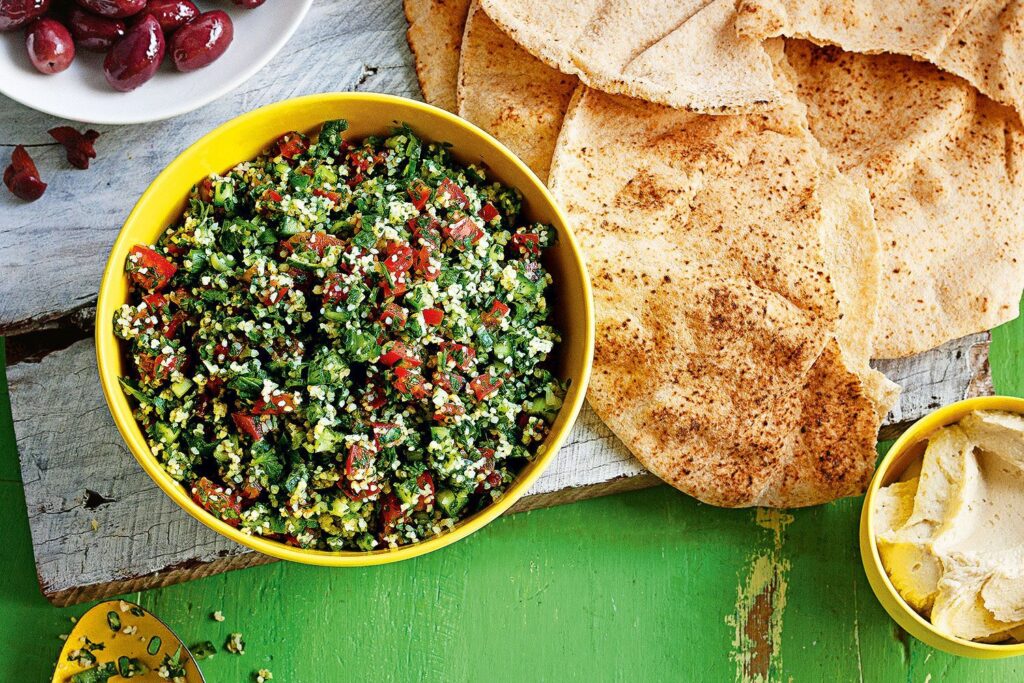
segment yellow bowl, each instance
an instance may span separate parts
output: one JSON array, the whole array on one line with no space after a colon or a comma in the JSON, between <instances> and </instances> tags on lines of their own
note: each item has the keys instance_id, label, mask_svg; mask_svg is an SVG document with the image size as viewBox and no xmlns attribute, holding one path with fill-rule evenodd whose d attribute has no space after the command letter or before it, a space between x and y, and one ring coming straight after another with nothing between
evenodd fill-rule
<instances>
[{"instance_id":1,"label":"yellow bowl","mask_svg":"<svg viewBox=\"0 0 1024 683\"><path fill-rule=\"evenodd\" d=\"M582 405L591 369L594 341L594 314L590 284L581 252L564 215L540 180L510 151L482 130L443 110L404 98L366 93L330 93L297 98L266 106L227 122L185 150L150 185L131 212L113 247L100 286L95 328L98 368L104 394L115 422L133 455L158 486L188 513L213 530L245 546L277 558L327 566L366 566L411 558L435 550L471 534L506 511L537 480L564 441ZM128 299L128 281L123 269L126 257L133 244L155 242L164 229L179 218L191 187L209 173L220 173L259 154L270 143L288 130L315 131L324 120L342 118L349 120L348 138L385 133L394 125L406 123L428 140L449 142L456 157L463 163L482 163L489 169L490 177L521 190L526 217L553 225L558 232L558 245L549 252L545 262L555 280L551 298L555 321L563 337L556 373L572 381L561 410L540 453L513 482L503 498L456 525L450 532L399 548L365 552L333 552L302 549L243 533L202 510L154 458L117 381L125 367L119 342L113 333L113 312Z\"/></svg>"},{"instance_id":2,"label":"yellow bowl","mask_svg":"<svg viewBox=\"0 0 1024 683\"><path fill-rule=\"evenodd\" d=\"M1024 644L995 644L979 643L943 634L905 602L891 582L882 564L875 540L875 532L873 514L874 500L880 488L898 480L907 467L923 454L926 438L940 428L955 423L975 410L997 410L1024 414L1024 399L1005 396L989 396L964 400L943 407L917 421L894 443L880 464L866 493L860 522L860 546L862 561L870 584L876 596L890 616L907 632L930 646L951 654L980 659L996 659L1024 654Z\"/></svg>"}]
</instances>

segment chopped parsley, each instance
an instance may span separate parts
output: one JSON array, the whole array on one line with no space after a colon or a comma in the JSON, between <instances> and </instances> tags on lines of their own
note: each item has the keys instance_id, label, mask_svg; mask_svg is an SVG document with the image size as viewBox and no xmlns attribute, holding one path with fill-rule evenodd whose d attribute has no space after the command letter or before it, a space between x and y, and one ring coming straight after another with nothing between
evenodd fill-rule
<instances>
[{"instance_id":1,"label":"chopped parsley","mask_svg":"<svg viewBox=\"0 0 1024 683\"><path fill-rule=\"evenodd\" d=\"M519 192L487 180L484 169L457 162L446 145L422 141L407 127L360 141L344 140L345 121L327 121L314 141L297 132L284 135L263 155L194 186L181 219L165 231L155 245L135 245L126 260L132 299L115 314L115 331L125 342L131 373L120 380L155 456L205 510L245 533L323 550L369 550L412 543L449 530L461 519L497 500L535 454L562 404L566 386L552 373L549 358L560 341L546 298L552 280L541 259L556 237L552 227L522 220Z\"/></svg>"}]
</instances>

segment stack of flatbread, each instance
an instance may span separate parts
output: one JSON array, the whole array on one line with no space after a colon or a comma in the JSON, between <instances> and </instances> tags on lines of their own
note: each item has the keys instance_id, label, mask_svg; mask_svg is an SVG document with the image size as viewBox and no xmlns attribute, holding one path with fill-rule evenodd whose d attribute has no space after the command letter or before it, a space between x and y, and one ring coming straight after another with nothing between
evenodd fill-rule
<instances>
[{"instance_id":1,"label":"stack of flatbread","mask_svg":"<svg viewBox=\"0 0 1024 683\"><path fill-rule=\"evenodd\" d=\"M589 402L649 470L688 494L715 505L785 507L815 504L862 492L873 471L878 428L899 390L869 365L869 359L909 356L1014 318L1024 285L1024 127L1024 65L1024 3L990 0L883 3L854 0L682 0L670 3L610 0L557 3L534 0L405 0L411 45L425 98L491 131L536 171L563 205L585 252L596 295L598 339Z\"/></svg>"}]
</instances>

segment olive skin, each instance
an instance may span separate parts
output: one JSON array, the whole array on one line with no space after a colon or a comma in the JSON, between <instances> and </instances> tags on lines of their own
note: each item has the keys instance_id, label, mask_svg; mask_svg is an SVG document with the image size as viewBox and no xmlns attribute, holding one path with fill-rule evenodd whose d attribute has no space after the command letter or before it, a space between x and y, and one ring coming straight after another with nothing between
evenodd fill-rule
<instances>
[{"instance_id":1,"label":"olive skin","mask_svg":"<svg viewBox=\"0 0 1024 683\"><path fill-rule=\"evenodd\" d=\"M176 31L171 39L170 49L172 58L177 69L183 72L193 71L205 67L220 57L229 47L233 39L233 25L229 15L220 10L213 10L202 14Z\"/></svg>"},{"instance_id":2,"label":"olive skin","mask_svg":"<svg viewBox=\"0 0 1024 683\"><path fill-rule=\"evenodd\" d=\"M146 0L76 0L79 5L85 9L105 17L118 19L132 16L141 12L146 6Z\"/></svg>"},{"instance_id":3,"label":"olive skin","mask_svg":"<svg viewBox=\"0 0 1024 683\"><path fill-rule=\"evenodd\" d=\"M26 25L35 19L43 15L49 8L51 0L0 0L0 31L11 31Z\"/></svg>"},{"instance_id":4,"label":"olive skin","mask_svg":"<svg viewBox=\"0 0 1024 683\"><path fill-rule=\"evenodd\" d=\"M190 0L149 0L146 11L157 19L166 37L170 36L174 31L198 17L200 13L195 4Z\"/></svg>"},{"instance_id":5,"label":"olive skin","mask_svg":"<svg viewBox=\"0 0 1024 683\"><path fill-rule=\"evenodd\" d=\"M157 19L147 14L128 29L125 35L114 44L104 61L103 68L107 81L116 91L127 92L133 90L152 78L164 57L166 46L163 34Z\"/></svg>"},{"instance_id":6,"label":"olive skin","mask_svg":"<svg viewBox=\"0 0 1024 683\"><path fill-rule=\"evenodd\" d=\"M44 74L54 74L65 70L70 66L75 56L75 46L70 32L64 25L54 19L46 17L37 20L28 27L26 34L26 48L30 59L37 70Z\"/></svg>"},{"instance_id":7,"label":"olive skin","mask_svg":"<svg viewBox=\"0 0 1024 683\"><path fill-rule=\"evenodd\" d=\"M126 29L125 21L95 15L76 7L72 9L68 16L69 27L76 44L83 49L100 52L105 52L110 49L117 40L124 36Z\"/></svg>"}]
</instances>

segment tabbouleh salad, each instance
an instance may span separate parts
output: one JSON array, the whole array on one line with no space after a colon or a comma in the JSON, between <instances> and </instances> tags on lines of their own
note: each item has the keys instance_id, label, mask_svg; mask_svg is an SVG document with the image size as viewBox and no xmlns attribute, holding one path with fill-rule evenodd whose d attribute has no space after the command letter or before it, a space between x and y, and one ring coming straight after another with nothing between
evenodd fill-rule
<instances>
[{"instance_id":1,"label":"tabbouleh salad","mask_svg":"<svg viewBox=\"0 0 1024 683\"><path fill-rule=\"evenodd\" d=\"M323 550L368 550L411 543L449 530L457 521L496 500L539 449L562 402L566 388L545 362L561 339L551 323L545 292L552 280L539 259L556 237L550 225L523 223L519 192L487 180L483 168L459 165L444 144L424 142L407 127L355 142L345 139L346 121L327 121L314 141L297 132L285 133L265 154L194 186L181 220L166 230L155 245L134 245L125 263L133 294L114 316L115 333L126 342L131 373L121 381L155 456L207 511L244 532Z\"/></svg>"}]
</instances>

